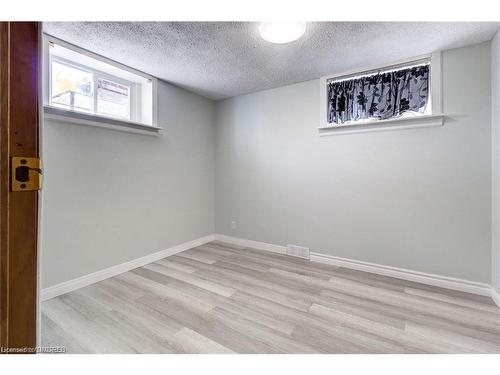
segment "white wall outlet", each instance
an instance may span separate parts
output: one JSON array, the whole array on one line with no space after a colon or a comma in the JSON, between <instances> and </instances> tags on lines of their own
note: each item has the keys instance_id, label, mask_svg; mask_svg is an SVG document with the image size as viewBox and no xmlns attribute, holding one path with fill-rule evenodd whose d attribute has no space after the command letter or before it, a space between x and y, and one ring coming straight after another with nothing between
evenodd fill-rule
<instances>
[{"instance_id":1,"label":"white wall outlet","mask_svg":"<svg viewBox=\"0 0 500 375\"><path fill-rule=\"evenodd\" d=\"M308 247L304 247L296 245L288 244L287 247L287 255L292 256L308 259L310 258L310 251Z\"/></svg>"},{"instance_id":2,"label":"white wall outlet","mask_svg":"<svg viewBox=\"0 0 500 375\"><path fill-rule=\"evenodd\" d=\"M231 221L230 223L230 227L233 231L234 230L237 228L237 222L235 221Z\"/></svg>"}]
</instances>

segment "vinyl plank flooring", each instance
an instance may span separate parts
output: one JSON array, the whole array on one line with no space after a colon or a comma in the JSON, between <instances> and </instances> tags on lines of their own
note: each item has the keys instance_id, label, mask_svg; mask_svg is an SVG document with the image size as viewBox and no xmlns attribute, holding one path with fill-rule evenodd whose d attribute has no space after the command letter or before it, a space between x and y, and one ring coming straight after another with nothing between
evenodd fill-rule
<instances>
[{"instance_id":1,"label":"vinyl plank flooring","mask_svg":"<svg viewBox=\"0 0 500 375\"><path fill-rule=\"evenodd\" d=\"M370 285L376 285L372 282L376 281L384 284L378 284L380 285L389 284L390 285L408 288L412 288L424 291L428 291L462 299L469 301L475 301L485 305L493 306L498 308L490 297L483 296L470 293L453 290L429 285L392 277L380 275L372 273L350 269L344 268L339 268L334 276L339 276L348 279L362 281Z\"/></svg>"},{"instance_id":2,"label":"vinyl plank flooring","mask_svg":"<svg viewBox=\"0 0 500 375\"><path fill-rule=\"evenodd\" d=\"M364 284L343 279L339 277L331 277L330 284L325 290L332 290L350 294L372 300L382 301L393 306L406 306L416 312L430 314L441 317L449 317L460 320L463 324L476 324L496 329L499 327L500 322L498 313L479 311L453 304L428 299L417 296L411 296L407 294L391 290L383 289Z\"/></svg>"},{"instance_id":3,"label":"vinyl plank flooring","mask_svg":"<svg viewBox=\"0 0 500 375\"><path fill-rule=\"evenodd\" d=\"M196 271L196 268L184 265L180 263L173 261L165 259L163 259L156 262L156 263L175 270L184 272L188 273L192 273Z\"/></svg>"},{"instance_id":4,"label":"vinyl plank flooring","mask_svg":"<svg viewBox=\"0 0 500 375\"><path fill-rule=\"evenodd\" d=\"M225 245L224 249L230 249L234 258L241 259L250 262L259 263L265 265L273 266L276 268L286 267L304 271L308 270L312 272L321 273L325 275L335 275L339 267L315 262L311 262L303 259L285 256L285 255L248 248L243 251L236 248L232 248ZM212 243L206 246L218 246Z\"/></svg>"},{"instance_id":5,"label":"vinyl plank flooring","mask_svg":"<svg viewBox=\"0 0 500 375\"><path fill-rule=\"evenodd\" d=\"M67 353L500 353L500 311L490 298L324 264L255 249L214 241L44 302L42 306L42 345L65 346Z\"/></svg>"},{"instance_id":6,"label":"vinyl plank flooring","mask_svg":"<svg viewBox=\"0 0 500 375\"><path fill-rule=\"evenodd\" d=\"M333 353L376 353L381 351L378 348L382 346L391 345L390 341L378 337L374 340L369 340L373 335L365 331L354 328L347 328L339 321L333 321L325 319L323 317L300 311L282 305L266 299L238 292L230 298L241 304L250 306L251 309L264 313L273 314L277 319L289 322L295 324L299 329L294 331L293 335L300 331L300 326L309 331L321 332L327 339L342 343L344 350ZM401 350L388 351L396 353ZM373 344L369 346L368 342Z\"/></svg>"},{"instance_id":7,"label":"vinyl plank flooring","mask_svg":"<svg viewBox=\"0 0 500 375\"><path fill-rule=\"evenodd\" d=\"M461 332L472 337L476 337L495 342L500 343L500 331L496 330L491 327L485 328L475 324L464 324L453 316L449 316L439 317L426 312L415 311L408 306L396 306L382 302L337 292L323 291L319 304L328 307L336 307L343 311L342 309L356 309L358 314L369 319L394 319L400 327L400 321L408 321Z\"/></svg>"},{"instance_id":8,"label":"vinyl plank flooring","mask_svg":"<svg viewBox=\"0 0 500 375\"><path fill-rule=\"evenodd\" d=\"M436 344L432 338L425 335L421 336L417 335L413 335L408 331L395 328L389 325L369 320L362 317L345 313L319 305L314 304L310 309L311 313L322 317L335 323L362 330L385 339L399 342L403 345L410 345L424 350L428 349L437 353L465 353L469 351L461 346L446 343L440 344Z\"/></svg>"},{"instance_id":9,"label":"vinyl plank flooring","mask_svg":"<svg viewBox=\"0 0 500 375\"><path fill-rule=\"evenodd\" d=\"M206 303L198 299L168 287L168 283L161 283L157 280L163 275L144 269L137 269L121 275L118 277L130 281L128 282L137 283L144 287L145 291L152 292L145 295L150 295L154 297L158 300L173 301L181 305L194 310L204 312L211 310L214 306L208 303ZM140 297L139 300L145 297Z\"/></svg>"},{"instance_id":10,"label":"vinyl plank flooring","mask_svg":"<svg viewBox=\"0 0 500 375\"><path fill-rule=\"evenodd\" d=\"M196 274L206 279L252 294L265 297L272 301L276 301L285 305L294 307L303 311L307 311L311 303L309 296L294 290L286 289L288 288L263 280L262 281L263 273L251 276L228 270L222 270L213 265L209 266L199 262L189 259L183 259L178 261L186 264L195 266L199 268Z\"/></svg>"},{"instance_id":11,"label":"vinyl plank flooring","mask_svg":"<svg viewBox=\"0 0 500 375\"><path fill-rule=\"evenodd\" d=\"M72 336L92 353L135 353L135 350L125 342L109 334L109 328L108 330L98 325L95 318L91 320L87 318L76 310L66 304L60 299L54 299L45 304L43 314L50 319L65 331L70 332ZM65 343L59 343L58 346L64 346L69 350Z\"/></svg>"},{"instance_id":12,"label":"vinyl plank flooring","mask_svg":"<svg viewBox=\"0 0 500 375\"><path fill-rule=\"evenodd\" d=\"M252 340L264 343L271 348L273 352L280 353L302 353L311 354L316 353L316 350L306 344L294 340L289 336L280 332L274 328L270 328L244 316L232 312L226 309L219 307L217 307L209 313L216 319L223 322L229 327L250 337Z\"/></svg>"},{"instance_id":13,"label":"vinyl plank flooring","mask_svg":"<svg viewBox=\"0 0 500 375\"><path fill-rule=\"evenodd\" d=\"M295 325L283 320L277 318L271 313L267 314L251 309L248 305L242 304L230 298L223 297L206 290L190 284L178 281L171 284L171 286L188 294L213 304L232 313L246 318L254 322L288 335L292 332L295 327Z\"/></svg>"},{"instance_id":14,"label":"vinyl plank flooring","mask_svg":"<svg viewBox=\"0 0 500 375\"><path fill-rule=\"evenodd\" d=\"M176 321L170 318L166 315L145 305L136 302L140 297L133 299L124 299L120 296L114 295L114 291L107 285L97 288L90 289L82 292L90 295L95 299L107 303L112 310L113 315L115 313L121 314L131 320L132 324L139 325L150 335L156 337L162 341L168 341L176 333L184 327ZM122 288L127 288L125 283Z\"/></svg>"},{"instance_id":15,"label":"vinyl plank flooring","mask_svg":"<svg viewBox=\"0 0 500 375\"><path fill-rule=\"evenodd\" d=\"M178 257L190 259L198 261L204 263L208 264L212 264L216 261L217 257L215 256L211 256L204 254L200 252L194 252L190 250L183 252L176 255L176 257Z\"/></svg>"},{"instance_id":16,"label":"vinyl plank flooring","mask_svg":"<svg viewBox=\"0 0 500 375\"><path fill-rule=\"evenodd\" d=\"M246 278L242 278L241 275L230 275L224 272L216 272L212 270L202 270L198 272L198 274L209 279L215 280L222 284L231 285L236 289L251 295L260 296L270 301L274 301L283 305L302 311L308 311L311 303L307 295L305 299L296 294L304 295L294 291L289 290L281 286L267 282L263 282L259 279ZM255 280L253 282L249 280Z\"/></svg>"},{"instance_id":17,"label":"vinyl plank flooring","mask_svg":"<svg viewBox=\"0 0 500 375\"><path fill-rule=\"evenodd\" d=\"M404 291L408 294L448 303L454 305L466 307L468 308L491 312L495 314L498 312L498 308L496 305L492 305L478 302L474 300L465 299L435 291L424 290L410 287L405 287Z\"/></svg>"},{"instance_id":18,"label":"vinyl plank flooring","mask_svg":"<svg viewBox=\"0 0 500 375\"><path fill-rule=\"evenodd\" d=\"M214 341L188 328L184 328L176 334L176 336L186 352L194 353L217 354L223 354L234 353L233 351Z\"/></svg>"},{"instance_id":19,"label":"vinyl plank flooring","mask_svg":"<svg viewBox=\"0 0 500 375\"><path fill-rule=\"evenodd\" d=\"M161 301L151 296L144 296L139 299L138 302L146 305L166 315L184 327L196 332L201 335L233 351L240 353L258 353L269 352L276 353L271 348L257 340L253 340L242 332L229 327L227 323L218 319L208 312L201 312L195 309L191 309L168 301ZM178 337L176 343L181 344Z\"/></svg>"},{"instance_id":20,"label":"vinyl plank flooring","mask_svg":"<svg viewBox=\"0 0 500 375\"><path fill-rule=\"evenodd\" d=\"M62 328L60 324L58 324L53 321L46 315L42 313L41 322L41 332L43 339L44 346L51 347L55 347L64 346L67 353L92 353L91 349L87 347L76 338Z\"/></svg>"},{"instance_id":21,"label":"vinyl plank flooring","mask_svg":"<svg viewBox=\"0 0 500 375\"><path fill-rule=\"evenodd\" d=\"M211 282L201 278L197 277L195 273L191 274L187 274L184 272L165 268L158 264L152 264L144 266L143 268L162 274L174 279L184 281L191 284L210 291L223 296L228 297L234 293L235 289L217 284L218 283Z\"/></svg>"}]
</instances>

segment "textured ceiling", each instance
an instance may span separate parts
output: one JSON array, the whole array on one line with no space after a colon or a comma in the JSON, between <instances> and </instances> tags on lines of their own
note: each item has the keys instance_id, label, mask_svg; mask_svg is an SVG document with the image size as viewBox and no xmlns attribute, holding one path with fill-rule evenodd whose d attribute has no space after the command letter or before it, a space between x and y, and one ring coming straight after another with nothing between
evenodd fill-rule
<instances>
[{"instance_id":1,"label":"textured ceiling","mask_svg":"<svg viewBox=\"0 0 500 375\"><path fill-rule=\"evenodd\" d=\"M308 23L305 35L298 41L282 45L271 44L261 39L258 33L258 23L247 22L49 22L44 24L45 32L76 45L125 64L212 99L220 99L312 79L325 75L394 61L438 50L458 47L490 40L500 23L454 23L334 22Z\"/></svg>"}]
</instances>

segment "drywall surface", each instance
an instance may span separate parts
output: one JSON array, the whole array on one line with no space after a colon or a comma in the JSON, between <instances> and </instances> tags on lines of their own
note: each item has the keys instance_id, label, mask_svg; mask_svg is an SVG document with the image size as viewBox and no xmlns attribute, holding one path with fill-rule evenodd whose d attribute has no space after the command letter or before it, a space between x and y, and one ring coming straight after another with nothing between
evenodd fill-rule
<instances>
[{"instance_id":1,"label":"drywall surface","mask_svg":"<svg viewBox=\"0 0 500 375\"><path fill-rule=\"evenodd\" d=\"M216 103L216 233L281 245L294 244L310 247L312 251L348 258L482 282L491 282L491 155L490 102L490 43L483 43L443 52L443 109L447 116L443 127L319 137L316 129L319 125L319 81L315 80L229 99ZM236 228L232 230L231 221L236 221Z\"/></svg>"},{"instance_id":2,"label":"drywall surface","mask_svg":"<svg viewBox=\"0 0 500 375\"><path fill-rule=\"evenodd\" d=\"M163 82L159 82L159 125L166 129L157 137L45 120L43 140L45 172L43 194L42 240L42 287L47 287L204 236L214 232L214 102Z\"/></svg>"},{"instance_id":3,"label":"drywall surface","mask_svg":"<svg viewBox=\"0 0 500 375\"><path fill-rule=\"evenodd\" d=\"M500 293L500 32L497 32L491 43L491 116L492 138L492 198L493 202L492 219L492 237L493 241L492 248L492 284L496 291Z\"/></svg>"}]
</instances>

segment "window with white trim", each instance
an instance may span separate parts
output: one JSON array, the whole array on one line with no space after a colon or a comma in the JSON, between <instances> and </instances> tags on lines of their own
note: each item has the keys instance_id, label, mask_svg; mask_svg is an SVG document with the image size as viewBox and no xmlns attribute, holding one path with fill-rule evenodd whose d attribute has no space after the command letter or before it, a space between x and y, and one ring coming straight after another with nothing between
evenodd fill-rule
<instances>
[{"instance_id":1,"label":"window with white trim","mask_svg":"<svg viewBox=\"0 0 500 375\"><path fill-rule=\"evenodd\" d=\"M107 118L113 120L113 124L124 122L129 128L132 124L156 127L155 88L156 82L154 78L112 61L50 37L46 40L47 48L45 60L45 70L44 105L60 113L68 113L68 116L90 118L98 122L105 122ZM76 113L72 115L67 112Z\"/></svg>"},{"instance_id":2,"label":"window with white trim","mask_svg":"<svg viewBox=\"0 0 500 375\"><path fill-rule=\"evenodd\" d=\"M406 116L416 116L425 114L428 110L430 69L428 61L391 69L387 69L363 74L359 76L335 78L328 81L327 86L328 114L328 122L332 124L354 123L359 121L376 120L386 120Z\"/></svg>"},{"instance_id":3,"label":"window with white trim","mask_svg":"<svg viewBox=\"0 0 500 375\"><path fill-rule=\"evenodd\" d=\"M436 53L390 65L369 69L324 77L320 80L321 90L321 119L320 130L339 128L354 127L360 128L379 127L385 124L393 124L398 121L401 125L408 124L410 119L414 124L430 118L441 116L440 101L440 54Z\"/></svg>"}]
</instances>

